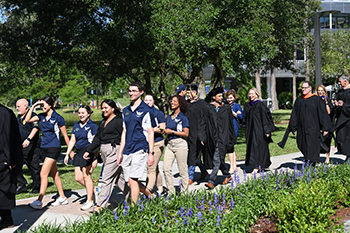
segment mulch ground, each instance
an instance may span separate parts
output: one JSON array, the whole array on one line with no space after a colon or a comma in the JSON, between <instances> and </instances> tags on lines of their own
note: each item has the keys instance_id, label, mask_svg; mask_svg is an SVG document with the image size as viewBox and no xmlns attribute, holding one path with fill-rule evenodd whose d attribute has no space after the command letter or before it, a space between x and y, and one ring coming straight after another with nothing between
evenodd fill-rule
<instances>
[{"instance_id":1,"label":"mulch ground","mask_svg":"<svg viewBox=\"0 0 350 233\"><path fill-rule=\"evenodd\" d=\"M275 220L273 217L261 217L257 220L256 224L251 227L251 232L254 233L274 233L279 232L276 225ZM335 224L335 225L339 225L345 222L350 219L350 207L349 207L342 209L338 209L336 213L332 216L331 215L331 220L335 220L338 219Z\"/></svg>"}]
</instances>

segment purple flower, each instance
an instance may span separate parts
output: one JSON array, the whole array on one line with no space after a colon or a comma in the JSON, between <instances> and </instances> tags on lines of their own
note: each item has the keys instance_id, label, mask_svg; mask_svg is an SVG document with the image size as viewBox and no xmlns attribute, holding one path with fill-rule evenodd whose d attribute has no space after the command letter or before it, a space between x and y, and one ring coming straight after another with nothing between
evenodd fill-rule
<instances>
[{"instance_id":1,"label":"purple flower","mask_svg":"<svg viewBox=\"0 0 350 233\"><path fill-rule=\"evenodd\" d=\"M119 218L115 212L114 219L115 217L115 220L116 222Z\"/></svg>"},{"instance_id":2,"label":"purple flower","mask_svg":"<svg viewBox=\"0 0 350 233\"><path fill-rule=\"evenodd\" d=\"M259 165L259 172L261 172L261 165Z\"/></svg>"},{"instance_id":3,"label":"purple flower","mask_svg":"<svg viewBox=\"0 0 350 233\"><path fill-rule=\"evenodd\" d=\"M328 174L327 173L327 166L328 165L324 164L324 175ZM349 159L349 161L350 161L350 160Z\"/></svg>"},{"instance_id":4,"label":"purple flower","mask_svg":"<svg viewBox=\"0 0 350 233\"><path fill-rule=\"evenodd\" d=\"M315 166L314 173L316 179L317 177L317 168Z\"/></svg>"},{"instance_id":5,"label":"purple flower","mask_svg":"<svg viewBox=\"0 0 350 233\"><path fill-rule=\"evenodd\" d=\"M152 222L154 225L156 221L154 217L152 217Z\"/></svg>"},{"instance_id":6,"label":"purple flower","mask_svg":"<svg viewBox=\"0 0 350 233\"><path fill-rule=\"evenodd\" d=\"M216 225L218 226L222 225L220 224L221 220L220 215L218 215L216 221L217 219L217 221Z\"/></svg>"},{"instance_id":7,"label":"purple flower","mask_svg":"<svg viewBox=\"0 0 350 233\"><path fill-rule=\"evenodd\" d=\"M215 192L214 194L214 206L217 207L218 205L219 199L218 201L218 196Z\"/></svg>"},{"instance_id":8,"label":"purple flower","mask_svg":"<svg viewBox=\"0 0 350 233\"><path fill-rule=\"evenodd\" d=\"M245 170L243 171L244 175L244 183L246 180L246 176L247 178L246 171Z\"/></svg>"},{"instance_id":9,"label":"purple flower","mask_svg":"<svg viewBox=\"0 0 350 233\"><path fill-rule=\"evenodd\" d=\"M197 213L197 217L200 223L201 221L202 223L203 216L202 218L202 214L199 210Z\"/></svg>"},{"instance_id":10,"label":"purple flower","mask_svg":"<svg viewBox=\"0 0 350 233\"><path fill-rule=\"evenodd\" d=\"M308 180L310 183L311 179L311 172L309 171L307 172L308 176Z\"/></svg>"},{"instance_id":11,"label":"purple flower","mask_svg":"<svg viewBox=\"0 0 350 233\"><path fill-rule=\"evenodd\" d=\"M187 223L187 218L184 218L184 224L186 227Z\"/></svg>"},{"instance_id":12,"label":"purple flower","mask_svg":"<svg viewBox=\"0 0 350 233\"><path fill-rule=\"evenodd\" d=\"M230 204L231 210L233 210L235 206L235 203L232 197L231 200Z\"/></svg>"}]
</instances>

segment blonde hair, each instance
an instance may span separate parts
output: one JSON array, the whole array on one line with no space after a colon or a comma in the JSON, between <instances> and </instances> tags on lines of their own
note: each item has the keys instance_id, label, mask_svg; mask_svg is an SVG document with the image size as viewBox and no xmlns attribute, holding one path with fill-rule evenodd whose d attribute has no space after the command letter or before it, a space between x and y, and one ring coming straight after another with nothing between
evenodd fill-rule
<instances>
[{"instance_id":1,"label":"blonde hair","mask_svg":"<svg viewBox=\"0 0 350 233\"><path fill-rule=\"evenodd\" d=\"M248 93L248 100L249 98L249 93L250 91L254 91L257 96L257 99L260 100L261 98L260 99L261 96L259 91L255 88L251 88Z\"/></svg>"},{"instance_id":2,"label":"blonde hair","mask_svg":"<svg viewBox=\"0 0 350 233\"><path fill-rule=\"evenodd\" d=\"M318 96L318 89L321 88L323 89L324 93L325 96L328 97L326 89L324 85L318 85L316 88L316 92Z\"/></svg>"}]
</instances>

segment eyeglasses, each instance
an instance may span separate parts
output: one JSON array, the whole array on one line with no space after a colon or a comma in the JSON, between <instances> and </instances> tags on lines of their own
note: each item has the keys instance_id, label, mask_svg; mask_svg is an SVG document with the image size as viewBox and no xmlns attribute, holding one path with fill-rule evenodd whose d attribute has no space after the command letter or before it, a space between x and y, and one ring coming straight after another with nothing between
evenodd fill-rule
<instances>
[{"instance_id":1,"label":"eyeglasses","mask_svg":"<svg viewBox=\"0 0 350 233\"><path fill-rule=\"evenodd\" d=\"M129 90L129 93L138 93L140 91L136 90Z\"/></svg>"},{"instance_id":2,"label":"eyeglasses","mask_svg":"<svg viewBox=\"0 0 350 233\"><path fill-rule=\"evenodd\" d=\"M310 87L309 86L307 87L302 87L302 89L306 89Z\"/></svg>"}]
</instances>

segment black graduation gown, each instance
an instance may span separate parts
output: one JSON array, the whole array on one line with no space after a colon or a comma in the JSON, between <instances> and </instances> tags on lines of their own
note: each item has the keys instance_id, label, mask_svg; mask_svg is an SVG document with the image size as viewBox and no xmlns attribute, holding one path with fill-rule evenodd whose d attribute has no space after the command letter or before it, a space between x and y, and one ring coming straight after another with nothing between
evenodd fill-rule
<instances>
[{"instance_id":1,"label":"black graduation gown","mask_svg":"<svg viewBox=\"0 0 350 233\"><path fill-rule=\"evenodd\" d=\"M315 95L305 99L302 97L298 97L295 102L290 119L289 126L290 131L293 132L297 131L297 144L299 149L304 156L305 160L309 160L313 162L318 162L320 159L320 131L328 131L330 134L331 128L331 121L329 116L327 112L325 102L319 97Z\"/></svg>"},{"instance_id":2,"label":"black graduation gown","mask_svg":"<svg viewBox=\"0 0 350 233\"><path fill-rule=\"evenodd\" d=\"M207 108L207 113L205 118L206 126L205 152L203 156L203 160L204 164L207 169L213 169L213 157L217 144L218 146L221 160L224 161L226 153L233 153L234 149L234 144L236 143L236 139L233 122L233 116L231 108L228 104L224 104L217 113L214 105L208 103Z\"/></svg>"},{"instance_id":3,"label":"black graduation gown","mask_svg":"<svg viewBox=\"0 0 350 233\"><path fill-rule=\"evenodd\" d=\"M201 154L204 150L204 146L200 143L206 140L205 127L205 117L207 110L206 108L207 104L204 100L200 99L194 102L189 103L189 110L186 114L189 121L190 128L189 132L189 136L187 137L188 147L189 148L188 155L188 166L199 166L201 162Z\"/></svg>"},{"instance_id":4,"label":"black graduation gown","mask_svg":"<svg viewBox=\"0 0 350 233\"><path fill-rule=\"evenodd\" d=\"M330 113L329 115L331 122L331 129L329 133L325 136L323 136L323 132L320 132L320 141L321 139L320 146L320 153L326 153L330 152L332 138L335 136L333 135L334 129L334 106L332 103L331 99L327 98L326 101L326 106L328 105L330 109Z\"/></svg>"},{"instance_id":5,"label":"black graduation gown","mask_svg":"<svg viewBox=\"0 0 350 233\"><path fill-rule=\"evenodd\" d=\"M17 121L15 116L13 112L4 106L0 104L0 201L0 209L8 210L15 208L15 198L17 179L18 173L21 171L23 163L22 150L22 144ZM8 169L10 164L13 168L12 170Z\"/></svg>"},{"instance_id":6,"label":"black graduation gown","mask_svg":"<svg viewBox=\"0 0 350 233\"><path fill-rule=\"evenodd\" d=\"M336 119L337 119L335 127L336 135L336 145L339 152L345 155L350 156L350 89L345 89L347 90L342 89L344 90L339 91L337 95L337 100L342 100L343 102L343 106L337 106L335 109Z\"/></svg>"},{"instance_id":7,"label":"black graduation gown","mask_svg":"<svg viewBox=\"0 0 350 233\"><path fill-rule=\"evenodd\" d=\"M246 154L245 165L255 167L268 168L271 164L269 147L269 143L273 142L271 136L267 138L266 134L270 133L276 130L272 117L271 113L262 101L253 104L249 102L244 105L244 113L243 124L246 128Z\"/></svg>"}]
</instances>

